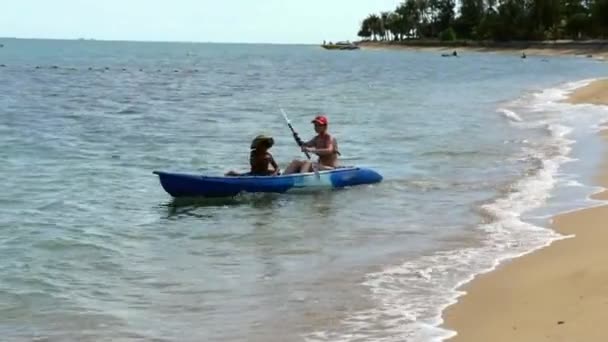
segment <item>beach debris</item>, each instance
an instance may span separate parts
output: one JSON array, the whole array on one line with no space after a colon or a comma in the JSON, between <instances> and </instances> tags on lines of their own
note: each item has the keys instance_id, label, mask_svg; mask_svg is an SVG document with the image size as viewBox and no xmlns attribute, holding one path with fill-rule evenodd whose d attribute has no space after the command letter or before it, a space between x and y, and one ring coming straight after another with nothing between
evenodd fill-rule
<instances>
[{"instance_id":1,"label":"beach debris","mask_svg":"<svg viewBox=\"0 0 608 342\"><path fill-rule=\"evenodd\" d=\"M566 322L562 321L558 321L557 324L560 325L564 324Z\"/></svg>"}]
</instances>

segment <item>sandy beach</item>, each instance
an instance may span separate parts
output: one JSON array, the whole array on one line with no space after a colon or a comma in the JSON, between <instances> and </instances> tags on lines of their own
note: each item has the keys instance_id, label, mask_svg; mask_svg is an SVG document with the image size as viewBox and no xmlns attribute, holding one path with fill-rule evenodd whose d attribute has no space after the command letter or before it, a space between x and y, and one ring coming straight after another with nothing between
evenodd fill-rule
<instances>
[{"instance_id":1,"label":"sandy beach","mask_svg":"<svg viewBox=\"0 0 608 342\"><path fill-rule=\"evenodd\" d=\"M456 51L460 54L468 52L483 52L512 54L520 56L523 53L530 56L559 56L572 55L601 60L608 60L608 43L602 42L576 43L569 42L553 43L524 43L498 44L486 46L442 46L434 44L428 46L420 45L406 45L381 42L359 42L358 45L363 49L379 49L402 50L427 51L431 51L439 53L449 53Z\"/></svg>"},{"instance_id":2,"label":"sandy beach","mask_svg":"<svg viewBox=\"0 0 608 342\"><path fill-rule=\"evenodd\" d=\"M522 257L508 261L492 272L481 275L462 289L467 293L444 312L445 327L458 332L450 341L482 342L493 341L578 341L593 342L608 341L608 326L603 324L608 316L608 236L608 205L571 212L554 217L551 227L568 238L554 242L550 246ZM569 102L608 105L608 80L600 80L576 91L569 97ZM600 186L608 187L608 153L605 154L603 166L596 180ZM608 199L608 190L592 197L599 199ZM608 145L608 132L603 134Z\"/></svg>"}]
</instances>

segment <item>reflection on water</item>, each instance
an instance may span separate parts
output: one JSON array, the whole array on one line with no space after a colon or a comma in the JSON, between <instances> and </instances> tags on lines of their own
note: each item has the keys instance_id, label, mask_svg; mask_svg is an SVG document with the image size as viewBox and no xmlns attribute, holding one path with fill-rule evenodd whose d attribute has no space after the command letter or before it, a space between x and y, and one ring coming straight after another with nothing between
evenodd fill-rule
<instances>
[{"instance_id":1,"label":"reflection on water","mask_svg":"<svg viewBox=\"0 0 608 342\"><path fill-rule=\"evenodd\" d=\"M279 198L279 194L243 194L233 197L212 198L198 197L190 197L172 198L170 202L163 204L167 211L167 218L178 218L182 216L189 216L201 218L206 218L210 216L208 211L203 212L199 209L210 208L220 208L240 206L247 206L256 209L264 209L273 206Z\"/></svg>"},{"instance_id":2,"label":"reflection on water","mask_svg":"<svg viewBox=\"0 0 608 342\"><path fill-rule=\"evenodd\" d=\"M284 206L292 203L300 208L294 210L303 211L321 217L329 217L332 212L332 203L338 194L348 191L346 188L341 190L329 190L302 192L295 194L261 193L246 193L233 197L210 198L200 197L187 197L173 198L168 202L160 205L166 209L167 214L166 218L178 218L181 216L189 216L201 218L205 218L210 217L208 212L201 212L200 209L209 208L244 207L260 210Z\"/></svg>"}]
</instances>

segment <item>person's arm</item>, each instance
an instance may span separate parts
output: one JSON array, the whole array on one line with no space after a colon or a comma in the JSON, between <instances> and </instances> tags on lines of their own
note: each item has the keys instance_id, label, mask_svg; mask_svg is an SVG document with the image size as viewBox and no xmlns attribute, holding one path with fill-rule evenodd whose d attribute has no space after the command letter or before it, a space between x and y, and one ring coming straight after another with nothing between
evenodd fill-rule
<instances>
[{"instance_id":1,"label":"person's arm","mask_svg":"<svg viewBox=\"0 0 608 342\"><path fill-rule=\"evenodd\" d=\"M310 140L306 142L303 143L302 147L303 149L306 148L314 147L316 143L316 137L315 137Z\"/></svg>"},{"instance_id":2,"label":"person's arm","mask_svg":"<svg viewBox=\"0 0 608 342\"><path fill-rule=\"evenodd\" d=\"M279 172L279 168L278 165L271 154L269 154L269 161L274 170L273 173L273 174L277 174Z\"/></svg>"}]
</instances>

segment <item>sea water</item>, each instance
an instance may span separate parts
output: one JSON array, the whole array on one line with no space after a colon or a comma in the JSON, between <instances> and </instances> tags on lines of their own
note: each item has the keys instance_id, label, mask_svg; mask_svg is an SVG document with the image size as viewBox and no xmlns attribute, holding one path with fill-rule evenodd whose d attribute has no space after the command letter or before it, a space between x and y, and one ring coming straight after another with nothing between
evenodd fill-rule
<instances>
[{"instance_id":1,"label":"sea water","mask_svg":"<svg viewBox=\"0 0 608 342\"><path fill-rule=\"evenodd\" d=\"M21 40L3 39L0 56L0 173L3 179L0 218L0 334L8 341L52 340L107 341L439 341L454 333L441 328L441 311L461 294L456 288L477 274L494 268L499 260L521 255L563 237L548 229L551 214L597 204L589 199L603 146L596 133L608 115L605 107L562 103L568 92L608 74L605 63L581 57L543 57L461 52L458 57L443 58L436 52L379 51L327 51L315 46ZM309 121L319 112L325 113L340 144L342 164L371 167L384 175L383 183L338 191L291 195L246 195L224 200L174 200L162 190L153 170L219 175L231 169L247 170L249 142L261 132L275 137L274 156L283 169L293 158L303 158L280 114L283 107L303 139L315 134Z\"/></svg>"}]
</instances>

